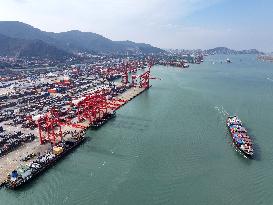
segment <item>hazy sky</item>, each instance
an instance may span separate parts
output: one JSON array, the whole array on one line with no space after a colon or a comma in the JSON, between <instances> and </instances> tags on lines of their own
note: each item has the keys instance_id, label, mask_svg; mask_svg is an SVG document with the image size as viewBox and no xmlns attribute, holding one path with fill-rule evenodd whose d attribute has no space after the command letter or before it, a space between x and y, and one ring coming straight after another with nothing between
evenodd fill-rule
<instances>
[{"instance_id":1,"label":"hazy sky","mask_svg":"<svg viewBox=\"0 0 273 205\"><path fill-rule=\"evenodd\" d=\"M255 48L266 51L273 51L273 0L0 0L0 20L15 20L24 22L30 24L43 30L57 32L71 30L91 31L105 36L114 40L129 40L148 43L163 48L210 48L218 46L227 46L236 49L251 48Z\"/></svg>"}]
</instances>

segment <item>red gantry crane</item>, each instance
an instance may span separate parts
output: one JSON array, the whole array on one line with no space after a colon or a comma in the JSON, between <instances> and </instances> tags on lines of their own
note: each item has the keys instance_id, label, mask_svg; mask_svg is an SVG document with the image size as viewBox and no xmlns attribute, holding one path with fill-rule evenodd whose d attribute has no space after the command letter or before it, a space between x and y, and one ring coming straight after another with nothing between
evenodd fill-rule
<instances>
[{"instance_id":1,"label":"red gantry crane","mask_svg":"<svg viewBox=\"0 0 273 205\"><path fill-rule=\"evenodd\" d=\"M125 104L123 100L116 100L112 99L107 101L106 95L106 91L102 89L84 97L79 101L75 104L77 111L77 116L78 122L82 122L84 120L88 120L90 125L104 117L109 111L112 112L118 109L121 105ZM59 114L59 112L56 108L52 108L49 112L44 115L40 116L37 122L39 131L40 143L42 144L49 141L54 145L58 142L63 140L62 126L70 126L76 128L86 129L86 127L78 123L72 123L70 118L67 117L67 116L61 119ZM145 72L139 75L132 75L132 79L131 86L135 87L138 86L141 88L149 89L150 85L150 79L158 79L160 78L151 77L150 70L152 63L148 63L148 71ZM134 63L128 64L123 64L124 75L122 77L122 81L124 84L128 84L128 71L136 72L138 63ZM140 80L138 85L137 80Z\"/></svg>"}]
</instances>

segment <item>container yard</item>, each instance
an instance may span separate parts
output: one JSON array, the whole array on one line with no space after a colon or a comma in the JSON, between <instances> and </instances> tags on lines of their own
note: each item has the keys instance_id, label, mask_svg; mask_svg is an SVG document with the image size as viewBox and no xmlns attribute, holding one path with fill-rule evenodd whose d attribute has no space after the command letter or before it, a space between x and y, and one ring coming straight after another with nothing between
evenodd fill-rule
<instances>
[{"instance_id":1,"label":"container yard","mask_svg":"<svg viewBox=\"0 0 273 205\"><path fill-rule=\"evenodd\" d=\"M116 116L116 111L139 94L150 88L150 79L157 79L150 75L150 69L153 64L151 60L131 60L121 61L113 60L105 63L99 63L79 65L74 65L67 68L61 68L51 69L47 71L43 69L37 70L24 71L20 76L12 74L6 76L2 79L0 89L0 105L1 109L0 118L0 184L8 188L15 189L23 185L45 171L54 164L85 141L85 132L88 128L97 129Z\"/></svg>"}]
</instances>

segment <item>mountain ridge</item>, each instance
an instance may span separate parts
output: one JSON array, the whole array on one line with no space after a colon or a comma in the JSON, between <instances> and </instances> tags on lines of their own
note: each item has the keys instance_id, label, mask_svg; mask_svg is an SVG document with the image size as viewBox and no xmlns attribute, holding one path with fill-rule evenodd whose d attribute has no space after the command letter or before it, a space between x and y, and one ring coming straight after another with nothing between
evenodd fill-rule
<instances>
[{"instance_id":1,"label":"mountain ridge","mask_svg":"<svg viewBox=\"0 0 273 205\"><path fill-rule=\"evenodd\" d=\"M71 57L72 55L55 47L47 44L40 40L29 40L14 38L9 37L2 34L0 34L0 56L4 56L23 57L37 57L48 58L61 59L67 57Z\"/></svg>"},{"instance_id":2,"label":"mountain ridge","mask_svg":"<svg viewBox=\"0 0 273 205\"><path fill-rule=\"evenodd\" d=\"M222 54L226 55L239 54L263 54L263 52L259 51L256 49L250 49L240 50L236 50L225 47L215 47L215 48L204 50L205 53L209 55Z\"/></svg>"},{"instance_id":3,"label":"mountain ridge","mask_svg":"<svg viewBox=\"0 0 273 205\"><path fill-rule=\"evenodd\" d=\"M14 39L23 39L29 41L40 40L49 45L68 53L73 54L80 52L87 52L101 54L144 54L159 53L164 52L161 48L154 47L149 44L140 43L136 43L131 41L113 41L101 35L95 33L89 32L83 32L78 30L74 30L63 32L56 33L43 31L30 25L17 21L0 21L0 34L1 34Z\"/></svg>"}]
</instances>

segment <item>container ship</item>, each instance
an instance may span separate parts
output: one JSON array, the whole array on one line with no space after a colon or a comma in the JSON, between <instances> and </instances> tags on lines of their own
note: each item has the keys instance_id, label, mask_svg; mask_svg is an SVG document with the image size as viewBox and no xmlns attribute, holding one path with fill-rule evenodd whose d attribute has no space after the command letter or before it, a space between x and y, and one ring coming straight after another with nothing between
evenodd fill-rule
<instances>
[{"instance_id":1,"label":"container ship","mask_svg":"<svg viewBox=\"0 0 273 205\"><path fill-rule=\"evenodd\" d=\"M45 171L50 167L54 165L57 161L61 159L66 155L68 154L85 141L85 139L84 135L81 135L69 140L66 140L55 145L52 149L52 150L45 154L41 156L40 156L28 166L22 166L18 168L18 169L11 172L8 176L7 180L5 184L6 187L12 189L16 189L22 186L41 174Z\"/></svg>"},{"instance_id":2,"label":"container ship","mask_svg":"<svg viewBox=\"0 0 273 205\"><path fill-rule=\"evenodd\" d=\"M99 128L105 124L106 122L115 117L116 117L116 112L109 112L111 113L106 113L102 118L92 123L93 124L89 127L94 130Z\"/></svg>"},{"instance_id":3,"label":"container ship","mask_svg":"<svg viewBox=\"0 0 273 205\"><path fill-rule=\"evenodd\" d=\"M252 158L254 153L252 141L250 137L249 137L247 133L247 129L244 127L243 126L242 121L236 116L229 116L227 119L226 124L230 133L233 143L239 150L242 153L247 157L250 158Z\"/></svg>"}]
</instances>

